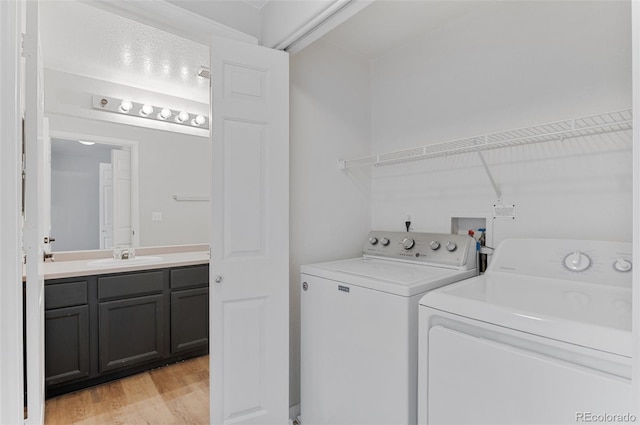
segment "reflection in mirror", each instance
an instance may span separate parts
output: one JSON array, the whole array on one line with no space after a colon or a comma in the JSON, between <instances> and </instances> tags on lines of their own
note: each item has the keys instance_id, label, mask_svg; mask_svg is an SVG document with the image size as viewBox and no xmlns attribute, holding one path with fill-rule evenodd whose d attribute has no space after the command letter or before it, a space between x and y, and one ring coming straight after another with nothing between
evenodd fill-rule
<instances>
[{"instance_id":1,"label":"reflection in mirror","mask_svg":"<svg viewBox=\"0 0 640 425\"><path fill-rule=\"evenodd\" d=\"M53 252L101 249L130 246L143 247L208 243L209 204L208 200L210 167L208 138L123 126L122 135L129 134L132 138L126 139L86 135L88 126L106 133L110 130L111 123L91 122L81 128L81 140L95 142L92 146L82 144L68 132L52 131L51 147L51 236L56 240L51 245ZM57 125L56 117L52 116L52 122Z\"/></svg>"},{"instance_id":2,"label":"reflection in mirror","mask_svg":"<svg viewBox=\"0 0 640 425\"><path fill-rule=\"evenodd\" d=\"M54 247L56 251L110 249L116 246L132 246L131 232L135 231L131 226L133 214L137 215L137 211L132 211L131 194L131 170L138 170L131 165L129 148L122 146L102 144L83 140L70 140L53 138L51 142L51 234L55 236L56 242ZM114 187L114 180L119 183Z\"/></svg>"}]
</instances>

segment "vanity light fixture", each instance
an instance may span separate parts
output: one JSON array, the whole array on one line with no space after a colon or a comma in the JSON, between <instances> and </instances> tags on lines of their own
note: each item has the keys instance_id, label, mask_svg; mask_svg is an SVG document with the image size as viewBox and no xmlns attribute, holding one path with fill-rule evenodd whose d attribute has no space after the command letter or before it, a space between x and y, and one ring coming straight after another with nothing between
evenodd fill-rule
<instances>
[{"instance_id":1,"label":"vanity light fixture","mask_svg":"<svg viewBox=\"0 0 640 425\"><path fill-rule=\"evenodd\" d=\"M204 116L200 115L198 115L190 122L195 126L200 126L205 123L205 119Z\"/></svg>"},{"instance_id":2,"label":"vanity light fixture","mask_svg":"<svg viewBox=\"0 0 640 425\"><path fill-rule=\"evenodd\" d=\"M175 120L178 123L184 123L189 119L189 115L187 112L183 111L182 111L176 115Z\"/></svg>"},{"instance_id":3,"label":"vanity light fixture","mask_svg":"<svg viewBox=\"0 0 640 425\"><path fill-rule=\"evenodd\" d=\"M163 121L169 119L172 114L171 110L167 108L162 108L158 114L157 117L158 119L163 120Z\"/></svg>"},{"instance_id":4,"label":"vanity light fixture","mask_svg":"<svg viewBox=\"0 0 640 425\"><path fill-rule=\"evenodd\" d=\"M93 108L99 110L105 111L143 118L205 129L209 130L209 118L205 115L183 111L177 112L176 109L171 109L167 107L155 106L151 104L137 102L126 99L122 99L105 96L93 95Z\"/></svg>"},{"instance_id":5,"label":"vanity light fixture","mask_svg":"<svg viewBox=\"0 0 640 425\"><path fill-rule=\"evenodd\" d=\"M153 113L154 107L148 104L144 104L141 108L139 112L140 115L144 117L146 117L150 116Z\"/></svg>"},{"instance_id":6,"label":"vanity light fixture","mask_svg":"<svg viewBox=\"0 0 640 425\"><path fill-rule=\"evenodd\" d=\"M119 110L124 113L126 113L130 112L133 106L133 104L131 101L127 100L122 100L120 103Z\"/></svg>"}]
</instances>

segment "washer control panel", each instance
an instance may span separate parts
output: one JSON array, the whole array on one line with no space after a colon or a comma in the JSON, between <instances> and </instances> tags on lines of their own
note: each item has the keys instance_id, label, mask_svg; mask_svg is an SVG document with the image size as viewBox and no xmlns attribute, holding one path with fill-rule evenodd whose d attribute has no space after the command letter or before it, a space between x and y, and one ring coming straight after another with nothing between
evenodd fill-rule
<instances>
[{"instance_id":1,"label":"washer control panel","mask_svg":"<svg viewBox=\"0 0 640 425\"><path fill-rule=\"evenodd\" d=\"M476 268L476 257L475 253L476 243L474 239L465 235L408 232L371 231L363 248L363 254L366 256L385 257L393 259L400 259L443 266L461 267L467 270Z\"/></svg>"},{"instance_id":2,"label":"washer control panel","mask_svg":"<svg viewBox=\"0 0 640 425\"><path fill-rule=\"evenodd\" d=\"M500 244L494 254L490 269L497 272L520 274L530 276L537 276L595 283L603 283L619 286L630 286L633 265L632 260L632 243L622 242L579 240L539 239L506 239Z\"/></svg>"}]
</instances>

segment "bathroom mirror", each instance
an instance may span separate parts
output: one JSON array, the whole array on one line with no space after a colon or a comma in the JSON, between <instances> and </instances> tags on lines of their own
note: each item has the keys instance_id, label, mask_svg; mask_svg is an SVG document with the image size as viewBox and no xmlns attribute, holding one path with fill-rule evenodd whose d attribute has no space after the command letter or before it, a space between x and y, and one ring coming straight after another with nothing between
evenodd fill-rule
<instances>
[{"instance_id":1,"label":"bathroom mirror","mask_svg":"<svg viewBox=\"0 0 640 425\"><path fill-rule=\"evenodd\" d=\"M131 100L169 109L175 116L180 111L208 116L209 81L197 72L210 61L208 47L78 2L44 2L41 6L41 24L45 115L48 119L51 139L51 237L56 240L49 246L53 252L99 249L109 249L113 245L141 247L208 243L210 168L209 130L192 125L180 125L173 116L165 121L146 118L139 113L123 114L94 107L94 96ZM114 150L126 156L131 174L129 183L118 182L116 191L103 181L112 163ZM109 236L109 220L118 226ZM121 195L109 201L110 190ZM152 111L155 118L161 109Z\"/></svg>"},{"instance_id":2,"label":"bathroom mirror","mask_svg":"<svg viewBox=\"0 0 640 425\"><path fill-rule=\"evenodd\" d=\"M208 141L172 135L171 142L162 144L162 140L142 141L130 146L67 138L51 137L51 235L56 241L51 245L53 252L101 249L111 249L117 246L151 246L208 243L208 215L209 211L208 188ZM126 160L127 175L114 178L114 168L122 157ZM178 149L172 147L177 141L183 141ZM120 223L120 237L114 225ZM123 232L131 237L122 237Z\"/></svg>"}]
</instances>

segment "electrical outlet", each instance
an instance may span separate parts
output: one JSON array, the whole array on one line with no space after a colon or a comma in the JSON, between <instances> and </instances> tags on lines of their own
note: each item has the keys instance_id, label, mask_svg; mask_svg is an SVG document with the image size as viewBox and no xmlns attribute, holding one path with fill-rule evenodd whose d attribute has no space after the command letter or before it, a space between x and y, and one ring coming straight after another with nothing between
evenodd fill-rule
<instances>
[{"instance_id":1,"label":"electrical outlet","mask_svg":"<svg viewBox=\"0 0 640 425\"><path fill-rule=\"evenodd\" d=\"M153 221L162 221L162 213L160 212L152 212L151 219Z\"/></svg>"}]
</instances>

